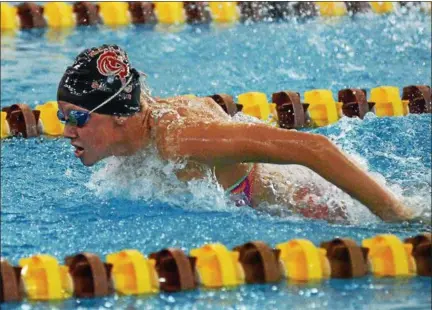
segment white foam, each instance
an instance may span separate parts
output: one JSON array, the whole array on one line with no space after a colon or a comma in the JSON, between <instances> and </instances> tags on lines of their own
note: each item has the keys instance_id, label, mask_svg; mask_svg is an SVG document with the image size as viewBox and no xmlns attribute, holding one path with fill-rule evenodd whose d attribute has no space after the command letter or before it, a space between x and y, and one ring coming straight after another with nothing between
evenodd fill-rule
<instances>
[{"instance_id":1,"label":"white foam","mask_svg":"<svg viewBox=\"0 0 432 310\"><path fill-rule=\"evenodd\" d=\"M201 180L195 180L187 182L183 182L178 179L175 174L177 170L184 168L185 162L180 162L164 161L157 154L154 147L150 147L145 150L133 156L127 157L112 157L105 160L104 166L94 171L87 185L88 188L92 190L100 197L120 197L128 199L149 202L157 201L163 204L185 208L208 210L226 209L234 206L226 203L224 192L217 183L210 169L206 170L206 176Z\"/></svg>"}]
</instances>

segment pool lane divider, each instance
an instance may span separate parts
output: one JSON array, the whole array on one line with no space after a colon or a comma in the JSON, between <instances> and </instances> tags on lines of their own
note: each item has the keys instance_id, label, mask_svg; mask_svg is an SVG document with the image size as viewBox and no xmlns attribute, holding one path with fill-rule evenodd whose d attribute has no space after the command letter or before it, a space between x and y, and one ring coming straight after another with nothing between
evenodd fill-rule
<instances>
[{"instance_id":1,"label":"pool lane divider","mask_svg":"<svg viewBox=\"0 0 432 310\"><path fill-rule=\"evenodd\" d=\"M391 86L380 86L372 89L370 97L368 101L366 90L355 88L342 89L338 93L338 100L334 100L332 91L324 89L314 89L304 93L304 102L301 102L300 93L288 90L273 93L269 103L266 94L255 91L239 94L237 104L231 95L222 93L208 96L221 106L226 113L233 116L240 111L248 115L256 117L269 124L280 128L291 129L297 129L305 127L318 127L327 126L335 123L343 116L363 119L368 112L375 113L378 117L405 116L409 114L415 114L432 113L432 99L431 88L426 85L411 85L403 88L402 98L399 94L399 88ZM29 138L44 135L56 137L63 135L64 125L57 119L58 105L56 101L51 101L36 106L33 111L28 105L22 103L2 108L1 114L1 139L12 137L20 137ZM195 95L186 95L194 99Z\"/></svg>"},{"instance_id":2,"label":"pool lane divider","mask_svg":"<svg viewBox=\"0 0 432 310\"><path fill-rule=\"evenodd\" d=\"M359 13L372 12L378 14L388 14L394 12L396 4L392 2L295 2L251 2L241 1L237 2L94 2L49 2L42 4L30 2L24 2L17 5L12 5L5 2L1 2L1 31L15 31L21 29L44 28L48 27L56 29L103 24L112 27L117 27L132 24L171 24L224 23L229 23L270 20L285 20L295 17L312 17L316 16L335 17ZM431 9L430 3L413 3L409 5L405 3L397 4L408 9L419 6L421 10L430 13Z\"/></svg>"},{"instance_id":3,"label":"pool lane divider","mask_svg":"<svg viewBox=\"0 0 432 310\"><path fill-rule=\"evenodd\" d=\"M206 244L190 251L189 255L177 248L165 248L146 257L136 249L128 249L106 255L106 262L102 261L96 254L85 252L66 257L64 265L60 265L55 257L45 254L38 254L19 260L19 266L13 266L5 259L1 258L0 291L1 302L21 301L25 299L42 301L55 300L62 300L74 297L79 298L92 298L113 295L135 295L185 291L201 288L214 289L250 284L279 282L284 279L296 282L322 281L331 278L341 278L346 279L363 277L369 274L378 277L391 277L432 276L431 233L427 232L402 240L391 234L382 234L363 240L361 247L350 238L338 238L323 242L318 247L306 239L295 239L278 244L273 248L261 241L253 241L237 246L230 250L220 243Z\"/></svg>"}]
</instances>

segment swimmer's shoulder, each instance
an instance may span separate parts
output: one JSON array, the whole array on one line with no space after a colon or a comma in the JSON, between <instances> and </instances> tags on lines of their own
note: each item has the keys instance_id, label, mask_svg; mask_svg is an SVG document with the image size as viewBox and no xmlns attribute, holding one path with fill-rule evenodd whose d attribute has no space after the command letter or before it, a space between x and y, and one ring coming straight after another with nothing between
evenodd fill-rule
<instances>
[{"instance_id":1,"label":"swimmer's shoulder","mask_svg":"<svg viewBox=\"0 0 432 310\"><path fill-rule=\"evenodd\" d=\"M231 118L223 109L219 104L210 97L192 97L187 95L185 96L179 96L162 99L160 104L169 106L177 110L180 116L185 116L189 115L188 110L195 110L202 114L202 116L206 115L217 119L220 121L229 121Z\"/></svg>"},{"instance_id":2,"label":"swimmer's shoulder","mask_svg":"<svg viewBox=\"0 0 432 310\"><path fill-rule=\"evenodd\" d=\"M231 120L231 118L215 100L210 97L203 97L199 98L204 106L213 111L219 118L219 120L225 120L223 121Z\"/></svg>"}]
</instances>

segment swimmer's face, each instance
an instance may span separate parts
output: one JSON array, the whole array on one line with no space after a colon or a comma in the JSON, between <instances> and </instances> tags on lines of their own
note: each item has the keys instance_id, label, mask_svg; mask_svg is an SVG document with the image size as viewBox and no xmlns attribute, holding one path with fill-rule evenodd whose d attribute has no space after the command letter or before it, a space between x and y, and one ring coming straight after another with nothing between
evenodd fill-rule
<instances>
[{"instance_id":1,"label":"swimmer's face","mask_svg":"<svg viewBox=\"0 0 432 310\"><path fill-rule=\"evenodd\" d=\"M87 123L81 127L69 124L67 121L69 117L69 113L73 110L78 111L89 111L87 110L67 102L59 101L59 109L63 114L66 120L64 132L64 137L71 139L71 143L75 148L75 156L79 158L84 165L91 166L103 159L114 154L112 152L115 142L115 123L112 116L92 113Z\"/></svg>"}]
</instances>

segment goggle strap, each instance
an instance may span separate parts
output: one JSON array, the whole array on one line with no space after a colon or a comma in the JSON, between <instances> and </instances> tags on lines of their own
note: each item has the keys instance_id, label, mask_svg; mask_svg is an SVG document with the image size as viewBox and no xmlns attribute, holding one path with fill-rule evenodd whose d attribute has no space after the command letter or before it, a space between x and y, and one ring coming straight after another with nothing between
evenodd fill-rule
<instances>
[{"instance_id":1,"label":"goggle strap","mask_svg":"<svg viewBox=\"0 0 432 310\"><path fill-rule=\"evenodd\" d=\"M127 82L114 94L110 97L104 101L99 105L89 112L90 115L92 113L103 106L108 103L125 89L130 83L132 81L133 75L131 75L131 76Z\"/></svg>"}]
</instances>

